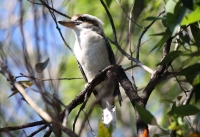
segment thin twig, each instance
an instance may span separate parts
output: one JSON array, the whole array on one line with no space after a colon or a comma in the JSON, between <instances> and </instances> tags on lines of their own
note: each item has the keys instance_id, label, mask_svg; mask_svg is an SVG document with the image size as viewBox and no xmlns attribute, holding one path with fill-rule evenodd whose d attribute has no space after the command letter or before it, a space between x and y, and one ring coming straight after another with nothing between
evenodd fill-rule
<instances>
[{"instance_id":1,"label":"thin twig","mask_svg":"<svg viewBox=\"0 0 200 137\"><path fill-rule=\"evenodd\" d=\"M12 126L1 128L0 127L0 132L5 132L17 130L27 128L36 126L41 125L45 124L44 123L44 121L42 120L40 121L35 122L24 124L25 125L16 126Z\"/></svg>"},{"instance_id":2,"label":"thin twig","mask_svg":"<svg viewBox=\"0 0 200 137\"><path fill-rule=\"evenodd\" d=\"M59 121L56 121L50 117L51 116L47 113L36 104L28 95L22 86L17 83L14 83L14 84L17 89L21 94L23 97L31 107L32 108L35 110L38 115L48 123L50 123L54 124L54 125L59 127L60 129L70 136L75 137L79 137L76 134L69 129L63 126L62 125Z\"/></svg>"},{"instance_id":3,"label":"thin twig","mask_svg":"<svg viewBox=\"0 0 200 137\"><path fill-rule=\"evenodd\" d=\"M124 69L124 71L126 71L133 68L138 67L138 65L131 65L131 66Z\"/></svg>"},{"instance_id":4,"label":"thin twig","mask_svg":"<svg viewBox=\"0 0 200 137\"><path fill-rule=\"evenodd\" d=\"M45 125L41 127L40 128L29 135L28 137L32 137L41 131L47 128L47 125Z\"/></svg>"},{"instance_id":5,"label":"thin twig","mask_svg":"<svg viewBox=\"0 0 200 137\"><path fill-rule=\"evenodd\" d=\"M15 79L23 77L28 78L35 80L41 81L45 81L58 80L70 80L83 79L82 77L78 78L54 78L56 79L51 78L47 79L35 78L36 77L26 75L22 73L19 73L23 76L18 76L14 77L17 78Z\"/></svg>"},{"instance_id":6,"label":"thin twig","mask_svg":"<svg viewBox=\"0 0 200 137\"><path fill-rule=\"evenodd\" d=\"M139 60L139 54L141 42L143 36L149 28L153 25L156 20L153 21L146 27L145 28L141 34L138 40L138 42L136 50L136 59ZM166 11L163 11L159 13L158 16L158 17L164 13Z\"/></svg>"},{"instance_id":7,"label":"thin twig","mask_svg":"<svg viewBox=\"0 0 200 137\"><path fill-rule=\"evenodd\" d=\"M36 2L33 0L34 1L30 0L26 0L33 4L42 5L43 5L43 4Z\"/></svg>"},{"instance_id":8,"label":"thin twig","mask_svg":"<svg viewBox=\"0 0 200 137\"><path fill-rule=\"evenodd\" d=\"M172 73L174 76L179 85L179 86L185 94L187 96L186 92L188 92L187 88L186 90L181 86L184 84L181 84L175 73ZM171 64L170 66L173 72L175 72L173 66Z\"/></svg>"},{"instance_id":9,"label":"thin twig","mask_svg":"<svg viewBox=\"0 0 200 137\"><path fill-rule=\"evenodd\" d=\"M121 7L121 8L124 12L128 19L137 26L143 29L145 29L145 27L141 26L138 24L133 20L132 21L132 17L129 17L127 13L122 5L119 1L120 0L116 0L117 2ZM133 5L132 8L133 10ZM131 9L131 11L132 11L132 10Z\"/></svg>"},{"instance_id":10,"label":"thin twig","mask_svg":"<svg viewBox=\"0 0 200 137\"><path fill-rule=\"evenodd\" d=\"M49 11L56 25L56 27L58 30L61 37L63 41L69 50L74 54L73 51L69 45L68 44L65 40L59 27L58 27L58 23L57 22L56 16L54 15L54 13L53 13L55 11L55 12L58 12L56 10L53 10L54 8L52 8L48 4L41 0L40 1L43 5L49 9ZM67 16L68 18L71 18L71 17ZM52 10L52 11L51 10ZM52 12L53 11L53 12Z\"/></svg>"},{"instance_id":11,"label":"thin twig","mask_svg":"<svg viewBox=\"0 0 200 137\"><path fill-rule=\"evenodd\" d=\"M91 133L95 136L93 137L97 137L91 126L88 118L84 110L82 110L88 122L88 124L90 128Z\"/></svg>"},{"instance_id":12,"label":"thin twig","mask_svg":"<svg viewBox=\"0 0 200 137\"><path fill-rule=\"evenodd\" d=\"M60 12L55 9L50 7L47 3L42 0L39 0L42 4L44 6L50 10L51 10L69 19L71 19L71 17ZM30 0L28 0L28 1L29 1ZM37 4L37 3L36 2L36 4Z\"/></svg>"}]
</instances>

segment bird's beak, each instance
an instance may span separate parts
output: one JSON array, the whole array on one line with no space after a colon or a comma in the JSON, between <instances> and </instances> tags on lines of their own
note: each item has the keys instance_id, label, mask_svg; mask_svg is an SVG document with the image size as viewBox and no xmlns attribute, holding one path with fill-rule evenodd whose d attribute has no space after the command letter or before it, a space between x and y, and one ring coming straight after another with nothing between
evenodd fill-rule
<instances>
[{"instance_id":1,"label":"bird's beak","mask_svg":"<svg viewBox=\"0 0 200 137\"><path fill-rule=\"evenodd\" d=\"M76 22L74 21L58 21L58 23L66 27L70 28L74 28L76 24Z\"/></svg>"}]
</instances>

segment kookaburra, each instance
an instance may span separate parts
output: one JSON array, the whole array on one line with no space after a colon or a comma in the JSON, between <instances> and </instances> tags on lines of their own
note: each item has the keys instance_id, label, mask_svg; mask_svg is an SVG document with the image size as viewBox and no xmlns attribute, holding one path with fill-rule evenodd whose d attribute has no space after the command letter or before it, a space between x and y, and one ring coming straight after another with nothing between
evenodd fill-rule
<instances>
[{"instance_id":1,"label":"kookaburra","mask_svg":"<svg viewBox=\"0 0 200 137\"><path fill-rule=\"evenodd\" d=\"M108 66L112 64L115 64L115 58L113 52L109 43L107 40L103 30L103 23L101 20L94 16L87 14L78 14L74 16L73 16L70 21L59 21L60 24L69 28L74 32L76 40L75 42L74 49L74 53L78 62L79 67L82 73L84 78L88 83L92 81L98 73ZM107 79L95 87L93 92L98 100L100 105L103 110L103 113L102 120L105 125L113 124L114 128L116 127L116 110L114 100L115 94L116 96L117 94L120 99L119 101L121 101L121 96L120 94L118 82L112 78L108 79Z\"/></svg>"}]
</instances>

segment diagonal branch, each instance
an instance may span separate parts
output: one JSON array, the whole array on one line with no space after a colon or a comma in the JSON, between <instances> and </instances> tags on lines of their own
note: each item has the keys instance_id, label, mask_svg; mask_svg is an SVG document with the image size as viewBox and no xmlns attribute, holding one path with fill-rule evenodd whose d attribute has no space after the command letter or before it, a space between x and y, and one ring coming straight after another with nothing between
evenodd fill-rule
<instances>
[{"instance_id":1,"label":"diagonal branch","mask_svg":"<svg viewBox=\"0 0 200 137\"><path fill-rule=\"evenodd\" d=\"M117 38L115 26L111 15L106 5L103 0L100 0L100 1L104 8L108 16L113 32L114 37L114 41L113 41L109 39L108 40L117 47L118 50L126 57L130 60L134 61L136 64L148 72L152 74L153 74L153 70L150 68L141 63L140 61L135 58L134 58L123 50L120 46L117 40Z\"/></svg>"},{"instance_id":2,"label":"diagonal branch","mask_svg":"<svg viewBox=\"0 0 200 137\"><path fill-rule=\"evenodd\" d=\"M26 128L37 126L42 125L44 124L43 120L41 121L40 121L29 123L19 126L12 126L1 128L0 127L0 132L4 132L13 131Z\"/></svg>"},{"instance_id":3,"label":"diagonal branch","mask_svg":"<svg viewBox=\"0 0 200 137\"><path fill-rule=\"evenodd\" d=\"M145 88L142 95L144 105L146 105L147 101L148 101L149 97L154 89L159 83L168 78L168 75L169 77L171 73L169 73L167 69L168 69L168 65L170 64L166 65L168 64L164 65L159 65L154 73L151 78L149 82ZM165 42L163 50L163 55L161 61L164 59L169 52L170 50L171 44L173 37L171 37Z\"/></svg>"}]
</instances>

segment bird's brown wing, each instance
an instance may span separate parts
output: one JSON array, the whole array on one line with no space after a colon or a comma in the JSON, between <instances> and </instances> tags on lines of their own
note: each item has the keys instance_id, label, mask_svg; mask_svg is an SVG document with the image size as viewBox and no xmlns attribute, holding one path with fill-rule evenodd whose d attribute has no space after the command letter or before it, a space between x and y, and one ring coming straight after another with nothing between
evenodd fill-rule
<instances>
[{"instance_id":1,"label":"bird's brown wing","mask_svg":"<svg viewBox=\"0 0 200 137\"><path fill-rule=\"evenodd\" d=\"M116 64L115 56L113 52L112 48L110 44L105 36L102 37L105 39L106 43L106 47L108 52L110 64ZM122 99L120 90L119 89L119 85L117 81L114 93L114 96L118 96L118 100L121 107L121 105Z\"/></svg>"},{"instance_id":2,"label":"bird's brown wing","mask_svg":"<svg viewBox=\"0 0 200 137\"><path fill-rule=\"evenodd\" d=\"M78 66L80 70L85 81L87 84L88 81L84 71L81 65L78 61L77 59Z\"/></svg>"}]
</instances>

